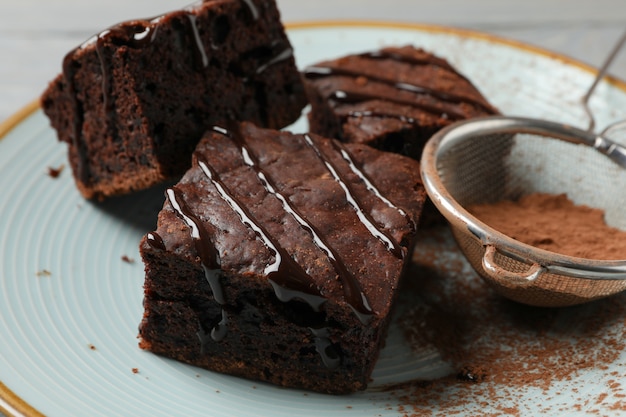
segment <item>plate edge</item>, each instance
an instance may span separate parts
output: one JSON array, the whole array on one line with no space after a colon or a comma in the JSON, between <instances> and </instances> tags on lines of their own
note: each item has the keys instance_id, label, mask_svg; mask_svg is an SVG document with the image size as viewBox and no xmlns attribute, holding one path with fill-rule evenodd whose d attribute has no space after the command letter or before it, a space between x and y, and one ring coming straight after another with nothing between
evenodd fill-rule
<instances>
[{"instance_id":1,"label":"plate edge","mask_svg":"<svg viewBox=\"0 0 626 417\"><path fill-rule=\"evenodd\" d=\"M0 140L7 136L9 132L15 128L21 123L29 116L40 108L40 103L39 99L35 99L28 104L23 107L16 112L0 123Z\"/></svg>"},{"instance_id":2,"label":"plate edge","mask_svg":"<svg viewBox=\"0 0 626 417\"><path fill-rule=\"evenodd\" d=\"M8 416L12 415L30 417L44 417L44 415L18 396L0 381L0 411ZM5 400L6 404L3 404L1 400ZM12 410L6 408L7 404ZM19 413L16 415L15 412Z\"/></svg>"},{"instance_id":3,"label":"plate edge","mask_svg":"<svg viewBox=\"0 0 626 417\"><path fill-rule=\"evenodd\" d=\"M435 33L444 33L488 41L494 43L508 46L560 61L591 73L596 74L599 68L571 56L532 44L483 31L453 26L447 26L427 23L396 21L375 20L341 19L329 20L304 20L285 23L285 28L289 30L342 27L382 28L411 30ZM604 78L608 83L626 92L626 80L608 73Z\"/></svg>"}]
</instances>

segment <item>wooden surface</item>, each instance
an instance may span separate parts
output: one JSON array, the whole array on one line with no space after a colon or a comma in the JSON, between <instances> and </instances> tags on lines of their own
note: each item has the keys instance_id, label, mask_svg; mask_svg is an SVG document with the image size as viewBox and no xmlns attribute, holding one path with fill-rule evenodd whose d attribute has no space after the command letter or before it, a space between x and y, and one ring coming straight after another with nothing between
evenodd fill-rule
<instances>
[{"instance_id":1,"label":"wooden surface","mask_svg":"<svg viewBox=\"0 0 626 417\"><path fill-rule=\"evenodd\" d=\"M294 0L278 0L284 22L347 19L425 23L473 29L521 41L557 52L596 66L600 64L626 26L626 0L408 0L318 0L314 1ZM134 18L148 17L185 6L190 2L183 0L0 0L0 121L5 120L36 99L48 83L61 70L61 62L65 53L94 34L117 22ZM610 72L619 78L626 79L626 51L619 55Z\"/></svg>"}]
</instances>

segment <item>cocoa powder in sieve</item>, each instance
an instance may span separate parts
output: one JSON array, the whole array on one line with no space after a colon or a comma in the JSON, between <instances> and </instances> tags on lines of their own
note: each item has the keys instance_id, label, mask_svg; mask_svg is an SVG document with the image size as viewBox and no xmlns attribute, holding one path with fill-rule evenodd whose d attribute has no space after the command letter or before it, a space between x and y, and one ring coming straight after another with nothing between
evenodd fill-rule
<instances>
[{"instance_id":1,"label":"cocoa powder in sieve","mask_svg":"<svg viewBox=\"0 0 626 417\"><path fill-rule=\"evenodd\" d=\"M626 232L615 228L609 227L604 220L604 211L583 205L575 205L565 194L555 195L543 193L535 193L524 196L516 201L504 200L493 203L474 205L466 209L484 223L496 230L512 238L535 247L564 255L597 260L611 260L626 259Z\"/></svg>"}]
</instances>

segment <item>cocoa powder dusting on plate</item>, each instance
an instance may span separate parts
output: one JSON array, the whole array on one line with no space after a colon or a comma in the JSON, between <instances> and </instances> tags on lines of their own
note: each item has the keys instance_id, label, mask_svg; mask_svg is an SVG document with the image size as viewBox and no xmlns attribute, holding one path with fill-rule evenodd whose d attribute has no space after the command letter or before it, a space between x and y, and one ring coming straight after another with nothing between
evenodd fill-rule
<instances>
[{"instance_id":1,"label":"cocoa powder dusting on plate","mask_svg":"<svg viewBox=\"0 0 626 417\"><path fill-rule=\"evenodd\" d=\"M429 381L416 381L393 387L388 392L402 404L397 411L404 416L456 415L463 409L462 415L518 416L527 414L529 397L534 403L532 408L553 415L577 409L602 415L604 410L626 410L626 391L620 382L626 375L626 371L614 371L624 368L622 353L626 348L626 297L623 293L602 300L579 306L563 308L540 308L519 304L497 295L471 268L455 244L447 227L438 227L424 231L414 255L413 267L404 283L405 288L396 320L403 332L406 343L416 352L423 351L426 346L434 347L453 372L442 378ZM561 402L563 391L578 397L576 404ZM481 410L472 414L469 410Z\"/></svg>"}]
</instances>

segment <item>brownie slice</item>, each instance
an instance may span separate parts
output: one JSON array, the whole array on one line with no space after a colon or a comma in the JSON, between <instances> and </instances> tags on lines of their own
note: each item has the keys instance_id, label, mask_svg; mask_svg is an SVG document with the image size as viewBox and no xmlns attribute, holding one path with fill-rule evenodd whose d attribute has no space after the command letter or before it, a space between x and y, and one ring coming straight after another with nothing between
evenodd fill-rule
<instances>
[{"instance_id":1,"label":"brownie slice","mask_svg":"<svg viewBox=\"0 0 626 417\"><path fill-rule=\"evenodd\" d=\"M311 105L309 119L311 131L327 137L337 138L345 142L366 144L384 150L396 152L418 159L427 140L437 131L455 121L480 116L492 115L499 112L487 101L470 81L453 68L448 62L421 49L406 46L385 48L378 51L356 54L318 63L304 70L305 84Z\"/></svg>"},{"instance_id":2,"label":"brownie slice","mask_svg":"<svg viewBox=\"0 0 626 417\"><path fill-rule=\"evenodd\" d=\"M139 246L146 271L143 321L140 326L140 346L155 353L207 369L279 385L337 394L365 389L385 337L401 276L411 256L415 230L425 197L417 161L359 144L345 144L313 134L299 135L243 124L209 129L194 154L192 167L178 184L166 191L167 199L159 215L157 230L145 236Z\"/></svg>"},{"instance_id":3,"label":"brownie slice","mask_svg":"<svg viewBox=\"0 0 626 417\"><path fill-rule=\"evenodd\" d=\"M101 32L67 55L63 63L63 71L48 87L41 99L43 109L61 140L69 144L69 158L78 187L86 198L102 198L145 188L172 178L177 179L189 168L192 152L205 130L220 119L251 120L259 125L274 128L284 127L297 119L306 103L304 88L292 54L292 48L284 30L275 2L258 0L204 0L183 9L150 19L126 21Z\"/></svg>"}]
</instances>

